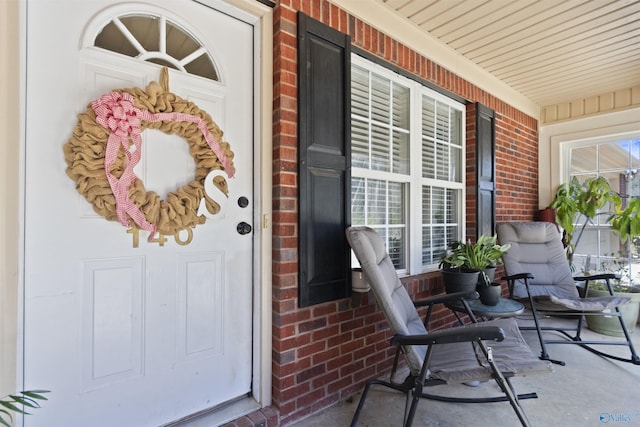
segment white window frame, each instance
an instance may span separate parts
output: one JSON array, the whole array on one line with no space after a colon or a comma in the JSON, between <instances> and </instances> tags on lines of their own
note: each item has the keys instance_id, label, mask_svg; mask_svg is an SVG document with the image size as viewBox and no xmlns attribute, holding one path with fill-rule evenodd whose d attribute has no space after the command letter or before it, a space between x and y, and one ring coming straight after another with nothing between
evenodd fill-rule
<instances>
[{"instance_id":1,"label":"white window frame","mask_svg":"<svg viewBox=\"0 0 640 427\"><path fill-rule=\"evenodd\" d=\"M438 262L422 266L422 185L433 185L437 187L459 190L457 203L459 207L457 222L459 231L458 239L465 240L466 186L466 106L425 86L419 82L401 75L381 65L372 62L356 54L352 54L352 65L356 65L409 88L410 92L409 145L409 175L405 175L368 169L353 167L351 171L353 178L366 178L388 180L392 177L394 182L402 182L408 184L405 209L407 217L405 250L406 256L406 269L396 270L399 275L414 275L438 269ZM460 182L446 181L422 177L422 145L421 122L422 100L423 94L427 96L452 107L460 111L460 141L461 147ZM357 266L357 261L352 264Z\"/></svg>"}]
</instances>

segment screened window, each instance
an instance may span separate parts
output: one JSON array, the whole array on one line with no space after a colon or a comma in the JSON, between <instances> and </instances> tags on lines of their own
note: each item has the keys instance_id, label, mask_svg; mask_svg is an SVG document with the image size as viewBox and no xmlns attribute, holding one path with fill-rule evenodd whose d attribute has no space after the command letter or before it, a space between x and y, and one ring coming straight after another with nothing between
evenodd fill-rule
<instances>
[{"instance_id":1,"label":"screened window","mask_svg":"<svg viewBox=\"0 0 640 427\"><path fill-rule=\"evenodd\" d=\"M462 238L463 190L464 122L463 105L434 92L415 81L403 77L355 55L352 60L352 103L351 107L352 143L352 225L368 225L377 230L386 242L388 251L397 270L416 273L436 267L448 243Z\"/></svg>"},{"instance_id":2,"label":"screened window","mask_svg":"<svg viewBox=\"0 0 640 427\"><path fill-rule=\"evenodd\" d=\"M568 170L567 179L575 177L582 182L590 177L602 176L607 179L612 189L618 192L626 199L640 197L640 137L606 138L595 141L579 141L567 144L563 151ZM611 230L606 220L614 208L606 205L586 227L575 252L573 262L577 272L603 271L620 273L623 280L636 284L640 284L640 238L636 237L625 243L621 242L617 234ZM577 218L575 236L584 223L582 218Z\"/></svg>"}]
</instances>

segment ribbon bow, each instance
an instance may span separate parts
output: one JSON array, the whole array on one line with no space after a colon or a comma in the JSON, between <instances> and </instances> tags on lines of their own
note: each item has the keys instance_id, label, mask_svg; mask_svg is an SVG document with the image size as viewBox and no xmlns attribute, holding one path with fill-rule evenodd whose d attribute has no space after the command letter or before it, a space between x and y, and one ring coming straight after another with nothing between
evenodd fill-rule
<instances>
[{"instance_id":1,"label":"ribbon bow","mask_svg":"<svg viewBox=\"0 0 640 427\"><path fill-rule=\"evenodd\" d=\"M176 121L183 121L195 123L204 136L209 146L221 162L227 174L231 178L233 174L230 164L219 143L208 129L206 123L200 117L183 113L153 113L135 107L133 96L126 92L113 92L105 94L90 104L96 115L96 122L110 131L106 149L104 164L106 176L112 191L116 199L116 211L119 221L128 228L129 222L126 217L127 213L141 229L151 232L150 239L155 235L156 226L148 222L141 210L135 205L128 195L131 186L137 178L133 170L140 160L142 143L141 136L141 122ZM124 170L120 178L116 178L111 172L111 168L121 147L125 152Z\"/></svg>"}]
</instances>

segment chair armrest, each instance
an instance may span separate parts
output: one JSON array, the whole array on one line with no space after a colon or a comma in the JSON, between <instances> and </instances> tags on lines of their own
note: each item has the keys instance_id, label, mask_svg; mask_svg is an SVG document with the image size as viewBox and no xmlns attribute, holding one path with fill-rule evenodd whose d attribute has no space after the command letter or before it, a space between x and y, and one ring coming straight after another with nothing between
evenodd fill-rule
<instances>
[{"instance_id":1,"label":"chair armrest","mask_svg":"<svg viewBox=\"0 0 640 427\"><path fill-rule=\"evenodd\" d=\"M574 280L578 282L584 282L584 285L576 285L579 293L582 298L586 297L588 293L589 287L589 282L597 280L605 280L609 292L612 297L614 294L613 288L610 282L611 279L619 278L619 276L613 273L603 273L605 274L600 274L588 276L581 276L573 277Z\"/></svg>"},{"instance_id":2,"label":"chair armrest","mask_svg":"<svg viewBox=\"0 0 640 427\"><path fill-rule=\"evenodd\" d=\"M391 339L390 344L394 346L403 345L423 345L442 344L463 342L483 340L503 341L505 337L503 329L496 326L482 326L480 327L459 327L436 331L427 334L415 335L404 335L396 334Z\"/></svg>"},{"instance_id":3,"label":"chair armrest","mask_svg":"<svg viewBox=\"0 0 640 427\"><path fill-rule=\"evenodd\" d=\"M517 274L508 276L503 276L502 279L503 280L511 281L523 279L532 279L535 277L530 273L521 273Z\"/></svg>"},{"instance_id":4,"label":"chair armrest","mask_svg":"<svg viewBox=\"0 0 640 427\"><path fill-rule=\"evenodd\" d=\"M606 273L604 274L600 274L588 276L581 276L574 277L572 278L576 281L587 281L598 280L615 279L619 276L613 273Z\"/></svg>"},{"instance_id":5,"label":"chair armrest","mask_svg":"<svg viewBox=\"0 0 640 427\"><path fill-rule=\"evenodd\" d=\"M417 307L429 306L442 303L459 300L463 298L469 298L473 297L476 291L471 291L467 292L460 292L448 294L442 294L434 296L420 300L414 301L414 306Z\"/></svg>"}]
</instances>

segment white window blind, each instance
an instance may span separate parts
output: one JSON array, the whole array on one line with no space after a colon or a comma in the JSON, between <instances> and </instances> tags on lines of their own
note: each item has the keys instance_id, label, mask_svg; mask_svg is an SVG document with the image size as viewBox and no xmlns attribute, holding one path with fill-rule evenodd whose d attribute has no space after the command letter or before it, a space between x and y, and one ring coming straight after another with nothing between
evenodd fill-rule
<instances>
[{"instance_id":1,"label":"white window blind","mask_svg":"<svg viewBox=\"0 0 640 427\"><path fill-rule=\"evenodd\" d=\"M436 268L448 243L463 238L463 207L464 106L433 91L416 82L354 55L352 65L352 225L368 225L377 230L385 241L395 267L401 273L413 274Z\"/></svg>"}]
</instances>

